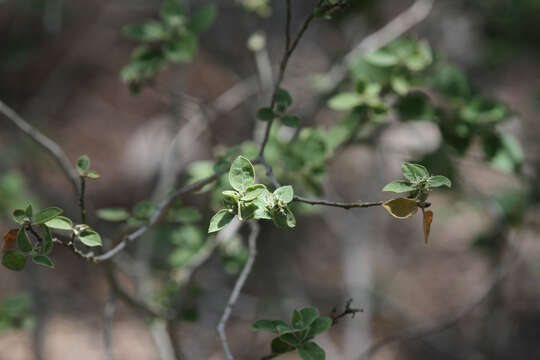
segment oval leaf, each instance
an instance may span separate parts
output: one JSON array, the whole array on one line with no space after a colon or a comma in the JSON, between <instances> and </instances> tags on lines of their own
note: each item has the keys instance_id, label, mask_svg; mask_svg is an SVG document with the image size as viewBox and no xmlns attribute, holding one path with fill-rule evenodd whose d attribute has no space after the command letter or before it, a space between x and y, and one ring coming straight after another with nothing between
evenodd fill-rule
<instances>
[{"instance_id":1,"label":"oval leaf","mask_svg":"<svg viewBox=\"0 0 540 360\"><path fill-rule=\"evenodd\" d=\"M130 216L130 214L126 209L122 208L101 208L103 209L98 209L96 213L98 218L99 218L106 221L115 222L119 222L127 220Z\"/></svg>"},{"instance_id":2,"label":"oval leaf","mask_svg":"<svg viewBox=\"0 0 540 360\"><path fill-rule=\"evenodd\" d=\"M242 200L247 201L251 201L259 197L266 189L265 185L261 184L257 184L248 187L245 192L245 194Z\"/></svg>"},{"instance_id":3,"label":"oval leaf","mask_svg":"<svg viewBox=\"0 0 540 360\"><path fill-rule=\"evenodd\" d=\"M214 215L210 221L208 232L209 233L215 232L220 230L223 228L234 218L235 214L226 209L221 209L223 210L220 210Z\"/></svg>"},{"instance_id":4,"label":"oval leaf","mask_svg":"<svg viewBox=\"0 0 540 360\"><path fill-rule=\"evenodd\" d=\"M447 178L444 176L440 175L436 175L429 178L428 183L430 187L436 187L445 186L449 188L451 187L451 181Z\"/></svg>"},{"instance_id":5,"label":"oval leaf","mask_svg":"<svg viewBox=\"0 0 540 360\"><path fill-rule=\"evenodd\" d=\"M32 243L28 237L23 227L18 231L17 238L17 245L19 249L20 250L25 253L32 251L33 247Z\"/></svg>"},{"instance_id":6,"label":"oval leaf","mask_svg":"<svg viewBox=\"0 0 540 360\"><path fill-rule=\"evenodd\" d=\"M341 93L333 97L329 100L328 105L331 109L340 111L349 110L361 104L362 103L362 99L360 95L356 93L352 92L344 92L346 93Z\"/></svg>"},{"instance_id":7,"label":"oval leaf","mask_svg":"<svg viewBox=\"0 0 540 360\"><path fill-rule=\"evenodd\" d=\"M10 250L5 253L2 258L2 264L7 268L11 270L18 271L23 270L25 266L26 262L26 257L23 255L15 251Z\"/></svg>"},{"instance_id":8,"label":"oval leaf","mask_svg":"<svg viewBox=\"0 0 540 360\"><path fill-rule=\"evenodd\" d=\"M404 219L409 217L413 215L417 212L418 208L416 200L412 199L402 198L398 198L387 201L383 203L383 207L393 216L400 219Z\"/></svg>"},{"instance_id":9,"label":"oval leaf","mask_svg":"<svg viewBox=\"0 0 540 360\"><path fill-rule=\"evenodd\" d=\"M63 216L59 216L55 218L44 223L49 228L61 230L72 230L72 221L68 218Z\"/></svg>"},{"instance_id":10,"label":"oval leaf","mask_svg":"<svg viewBox=\"0 0 540 360\"><path fill-rule=\"evenodd\" d=\"M276 117L276 116L271 108L265 107L260 109L259 109L256 115L259 120L263 121L267 121L271 120Z\"/></svg>"},{"instance_id":11,"label":"oval leaf","mask_svg":"<svg viewBox=\"0 0 540 360\"><path fill-rule=\"evenodd\" d=\"M286 185L288 186L283 186L279 188L274 191L274 196L280 201L286 204L290 203L293 199L294 195L294 193L293 189L291 185Z\"/></svg>"},{"instance_id":12,"label":"oval leaf","mask_svg":"<svg viewBox=\"0 0 540 360\"><path fill-rule=\"evenodd\" d=\"M319 316L319 313L317 309L312 307L307 307L309 308L304 308L300 310L301 316L302 314L303 321L306 326L310 326Z\"/></svg>"},{"instance_id":13,"label":"oval leaf","mask_svg":"<svg viewBox=\"0 0 540 360\"><path fill-rule=\"evenodd\" d=\"M49 228L45 225L41 224L40 227L43 240L42 248L42 252L47 255L51 252L53 248L53 244L52 235Z\"/></svg>"},{"instance_id":14,"label":"oval leaf","mask_svg":"<svg viewBox=\"0 0 540 360\"><path fill-rule=\"evenodd\" d=\"M22 224L28 217L26 216L26 212L22 209L17 209L13 211L12 216L15 222L19 223L17 224Z\"/></svg>"},{"instance_id":15,"label":"oval leaf","mask_svg":"<svg viewBox=\"0 0 540 360\"><path fill-rule=\"evenodd\" d=\"M52 261L48 256L42 255L37 255L32 258L33 262L39 265L44 266L49 268L53 268L55 267L53 262Z\"/></svg>"},{"instance_id":16,"label":"oval leaf","mask_svg":"<svg viewBox=\"0 0 540 360\"><path fill-rule=\"evenodd\" d=\"M427 169L421 165L406 162L402 164L402 172L405 178L407 178L410 182L415 183L419 182L419 181L429 177L429 173Z\"/></svg>"},{"instance_id":17,"label":"oval leaf","mask_svg":"<svg viewBox=\"0 0 540 360\"><path fill-rule=\"evenodd\" d=\"M294 115L286 115L281 117L281 121L284 125L288 127L297 128L300 124L300 119L298 116Z\"/></svg>"},{"instance_id":18,"label":"oval leaf","mask_svg":"<svg viewBox=\"0 0 540 360\"><path fill-rule=\"evenodd\" d=\"M42 224L47 222L53 219L62 213L63 211L62 209L55 207L50 207L40 211L35 215L34 224Z\"/></svg>"},{"instance_id":19,"label":"oval leaf","mask_svg":"<svg viewBox=\"0 0 540 360\"><path fill-rule=\"evenodd\" d=\"M280 354L288 352L294 349L292 346L286 343L279 338L281 337L277 337L272 340L271 345L271 349L274 354Z\"/></svg>"},{"instance_id":20,"label":"oval leaf","mask_svg":"<svg viewBox=\"0 0 540 360\"><path fill-rule=\"evenodd\" d=\"M297 347L297 350L302 360L325 360L325 353L323 349L318 345L314 342L309 341L311 342L304 343Z\"/></svg>"},{"instance_id":21,"label":"oval leaf","mask_svg":"<svg viewBox=\"0 0 540 360\"><path fill-rule=\"evenodd\" d=\"M313 337L328 330L332 325L332 321L330 318L326 317L321 317L323 318L317 318L311 325L310 332L309 330L308 337Z\"/></svg>"},{"instance_id":22,"label":"oval leaf","mask_svg":"<svg viewBox=\"0 0 540 360\"><path fill-rule=\"evenodd\" d=\"M90 230L84 230L80 232L78 237L81 242L87 246L92 247L98 246L102 246L102 241L100 236L97 232Z\"/></svg>"},{"instance_id":23,"label":"oval leaf","mask_svg":"<svg viewBox=\"0 0 540 360\"><path fill-rule=\"evenodd\" d=\"M399 193L403 193L413 191L415 190L414 186L413 186L409 183L405 181L393 181L385 186L382 190L383 191L388 192Z\"/></svg>"},{"instance_id":24,"label":"oval leaf","mask_svg":"<svg viewBox=\"0 0 540 360\"><path fill-rule=\"evenodd\" d=\"M246 158L242 156L238 156L233 162L230 169L229 174L229 181L231 185L235 190L243 192L250 186L254 184L255 176L254 168L250 161Z\"/></svg>"},{"instance_id":25,"label":"oval leaf","mask_svg":"<svg viewBox=\"0 0 540 360\"><path fill-rule=\"evenodd\" d=\"M86 155L82 155L77 161L76 166L77 170L81 176L82 175L84 174L89 170L90 166L90 160L88 156Z\"/></svg>"}]
</instances>

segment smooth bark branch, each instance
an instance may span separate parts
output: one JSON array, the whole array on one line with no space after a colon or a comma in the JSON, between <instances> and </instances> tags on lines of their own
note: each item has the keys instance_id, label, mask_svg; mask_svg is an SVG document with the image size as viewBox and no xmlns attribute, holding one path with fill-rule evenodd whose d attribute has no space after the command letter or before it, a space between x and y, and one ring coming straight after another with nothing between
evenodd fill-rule
<instances>
[{"instance_id":1,"label":"smooth bark branch","mask_svg":"<svg viewBox=\"0 0 540 360\"><path fill-rule=\"evenodd\" d=\"M297 196L294 196L294 201L301 202L313 205L319 205L335 207L339 207L344 209L359 208L366 208L371 207L382 206L383 202L353 202L349 203L339 202L335 202L324 200L312 200Z\"/></svg>"},{"instance_id":2,"label":"smooth bark branch","mask_svg":"<svg viewBox=\"0 0 540 360\"><path fill-rule=\"evenodd\" d=\"M249 222L251 232L249 236L249 255L246 264L237 280L218 325L217 328L227 360L234 360L234 356L231 353L226 334L226 328L227 322L231 314L232 310L251 271L254 263L257 251L256 248L256 241L259 234L260 226L255 222Z\"/></svg>"},{"instance_id":3,"label":"smooth bark branch","mask_svg":"<svg viewBox=\"0 0 540 360\"><path fill-rule=\"evenodd\" d=\"M0 101L0 113L2 114L33 140L47 151L57 162L72 185L75 193L77 196L79 193L79 177L76 171L67 156L58 144L43 134L29 123L23 119L20 115L4 103L5 102Z\"/></svg>"}]
</instances>

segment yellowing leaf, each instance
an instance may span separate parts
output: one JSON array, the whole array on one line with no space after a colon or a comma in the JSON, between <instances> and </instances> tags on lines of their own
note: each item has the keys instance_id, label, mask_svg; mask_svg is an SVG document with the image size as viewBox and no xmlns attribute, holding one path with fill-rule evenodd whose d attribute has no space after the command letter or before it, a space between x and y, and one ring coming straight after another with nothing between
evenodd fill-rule
<instances>
[{"instance_id":1,"label":"yellowing leaf","mask_svg":"<svg viewBox=\"0 0 540 360\"><path fill-rule=\"evenodd\" d=\"M413 215L417 212L418 208L416 201L417 200L405 198L398 198L387 201L383 203L383 207L393 216L400 219L404 219L409 217Z\"/></svg>"},{"instance_id":2,"label":"yellowing leaf","mask_svg":"<svg viewBox=\"0 0 540 360\"><path fill-rule=\"evenodd\" d=\"M427 243L429 237L431 224L433 220L433 212L429 210L427 211L423 211L423 226L425 241L425 243Z\"/></svg>"},{"instance_id":3,"label":"yellowing leaf","mask_svg":"<svg viewBox=\"0 0 540 360\"><path fill-rule=\"evenodd\" d=\"M4 235L4 241L2 249L2 254L6 253L6 252L14 247L16 242L18 231L18 229L13 229Z\"/></svg>"}]
</instances>

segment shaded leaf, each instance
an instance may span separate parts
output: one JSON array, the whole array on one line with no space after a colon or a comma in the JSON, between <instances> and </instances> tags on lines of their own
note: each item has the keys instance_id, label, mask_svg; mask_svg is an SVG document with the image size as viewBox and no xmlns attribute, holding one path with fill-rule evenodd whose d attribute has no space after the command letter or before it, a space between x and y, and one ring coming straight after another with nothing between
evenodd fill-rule
<instances>
[{"instance_id":1,"label":"shaded leaf","mask_svg":"<svg viewBox=\"0 0 540 360\"><path fill-rule=\"evenodd\" d=\"M53 247L53 242L52 235L49 228L45 225L43 224L39 224L40 228L42 237L43 238L42 251L45 255L49 254L52 251Z\"/></svg>"},{"instance_id":2,"label":"shaded leaf","mask_svg":"<svg viewBox=\"0 0 540 360\"><path fill-rule=\"evenodd\" d=\"M328 317L320 317L315 320L311 325L310 330L308 334L308 337L313 337L328 330L332 325L332 320Z\"/></svg>"},{"instance_id":3,"label":"shaded leaf","mask_svg":"<svg viewBox=\"0 0 540 360\"><path fill-rule=\"evenodd\" d=\"M48 256L42 255L37 255L32 258L33 262L39 265L44 266L49 268L53 268L55 267L53 262L52 261Z\"/></svg>"},{"instance_id":4,"label":"shaded leaf","mask_svg":"<svg viewBox=\"0 0 540 360\"><path fill-rule=\"evenodd\" d=\"M291 96L287 90L280 88L277 91L275 100L277 104L280 104L284 106L284 107L288 107L292 104L293 100Z\"/></svg>"},{"instance_id":5,"label":"shaded leaf","mask_svg":"<svg viewBox=\"0 0 540 360\"><path fill-rule=\"evenodd\" d=\"M13 220L19 224L25 223L23 222L28 219L28 218L25 211L22 209L15 209L12 214Z\"/></svg>"},{"instance_id":6,"label":"shaded leaf","mask_svg":"<svg viewBox=\"0 0 540 360\"><path fill-rule=\"evenodd\" d=\"M23 227L19 229L17 236L17 245L19 249L20 250L25 253L32 251L33 247L32 243L28 237L24 228L25 227Z\"/></svg>"},{"instance_id":7,"label":"shaded leaf","mask_svg":"<svg viewBox=\"0 0 540 360\"><path fill-rule=\"evenodd\" d=\"M404 219L409 217L413 215L417 212L418 208L416 200L412 199L402 198L398 198L387 201L383 203L383 207L393 216L397 218Z\"/></svg>"},{"instance_id":8,"label":"shaded leaf","mask_svg":"<svg viewBox=\"0 0 540 360\"><path fill-rule=\"evenodd\" d=\"M23 270L26 264L26 257L23 255L15 251L11 250L9 250L3 255L2 260L2 264L7 268L11 270L18 271Z\"/></svg>"},{"instance_id":9,"label":"shaded leaf","mask_svg":"<svg viewBox=\"0 0 540 360\"><path fill-rule=\"evenodd\" d=\"M319 345L312 341L299 345L297 348L298 353L303 360L325 360L325 353L323 349Z\"/></svg>"},{"instance_id":10,"label":"shaded leaf","mask_svg":"<svg viewBox=\"0 0 540 360\"><path fill-rule=\"evenodd\" d=\"M214 4L210 4L198 10L192 14L187 25L188 29L195 33L200 33L208 29L214 21L214 20L217 15L217 8Z\"/></svg>"},{"instance_id":11,"label":"shaded leaf","mask_svg":"<svg viewBox=\"0 0 540 360\"><path fill-rule=\"evenodd\" d=\"M286 115L281 117L281 122L286 126L294 128L298 127L300 123L300 119L298 116L294 115Z\"/></svg>"},{"instance_id":12,"label":"shaded leaf","mask_svg":"<svg viewBox=\"0 0 540 360\"><path fill-rule=\"evenodd\" d=\"M430 187L436 187L445 186L449 188L451 187L451 182L447 177L440 175L435 175L437 176L433 176L428 179L428 183Z\"/></svg>"},{"instance_id":13,"label":"shaded leaf","mask_svg":"<svg viewBox=\"0 0 540 360\"><path fill-rule=\"evenodd\" d=\"M265 107L263 107L258 110L256 115L259 120L263 121L267 121L271 120L276 117L276 115L271 108Z\"/></svg>"},{"instance_id":14,"label":"shaded leaf","mask_svg":"<svg viewBox=\"0 0 540 360\"><path fill-rule=\"evenodd\" d=\"M303 321L306 326L310 326L319 316L319 313L317 309L312 307L307 307L309 308L304 308L300 310L301 316L302 314Z\"/></svg>"},{"instance_id":15,"label":"shaded leaf","mask_svg":"<svg viewBox=\"0 0 540 360\"><path fill-rule=\"evenodd\" d=\"M295 348L286 343L278 337L277 337L273 339L271 343L271 347L272 353L279 354L285 353L290 351L294 349Z\"/></svg>"}]
</instances>

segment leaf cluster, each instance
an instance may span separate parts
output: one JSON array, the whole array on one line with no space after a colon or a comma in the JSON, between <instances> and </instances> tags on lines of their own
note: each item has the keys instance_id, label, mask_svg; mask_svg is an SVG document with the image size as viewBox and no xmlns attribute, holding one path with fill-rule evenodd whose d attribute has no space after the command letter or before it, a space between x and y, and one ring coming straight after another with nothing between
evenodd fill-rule
<instances>
[{"instance_id":1,"label":"leaf cluster","mask_svg":"<svg viewBox=\"0 0 540 360\"><path fill-rule=\"evenodd\" d=\"M282 124L288 127L295 128L299 126L301 121L299 117L288 113L287 110L292 104L293 100L289 92L281 88L279 88L276 93L275 98L275 104L273 108L268 107L264 107L258 110L257 114L257 118L262 121L269 121L274 119L279 118Z\"/></svg>"},{"instance_id":2,"label":"leaf cluster","mask_svg":"<svg viewBox=\"0 0 540 360\"><path fill-rule=\"evenodd\" d=\"M272 354L280 354L292 351L297 351L302 360L324 360L326 356L325 351L316 343L312 341L314 337L328 330L332 325L332 320L328 317L319 317L319 311L315 308L309 307L298 310L294 310L290 324L280 320L258 320L252 326L252 331L268 331L278 335L271 341L271 346Z\"/></svg>"}]
</instances>

